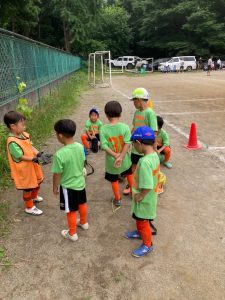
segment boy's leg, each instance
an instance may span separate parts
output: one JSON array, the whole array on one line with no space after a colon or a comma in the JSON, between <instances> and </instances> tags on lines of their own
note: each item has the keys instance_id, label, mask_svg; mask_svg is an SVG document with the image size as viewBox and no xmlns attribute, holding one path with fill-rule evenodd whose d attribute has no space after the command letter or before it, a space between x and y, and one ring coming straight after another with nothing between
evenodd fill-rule
<instances>
[{"instance_id":1,"label":"boy's leg","mask_svg":"<svg viewBox=\"0 0 225 300\"><path fill-rule=\"evenodd\" d=\"M117 200L117 202L121 200L120 189L119 185L119 181L118 180L114 182L111 182L111 184L115 200L116 202Z\"/></svg>"},{"instance_id":2,"label":"boy's leg","mask_svg":"<svg viewBox=\"0 0 225 300\"><path fill-rule=\"evenodd\" d=\"M148 220L136 220L136 222L137 230L141 237L143 241L143 244L149 247L152 245L152 233L149 222Z\"/></svg>"},{"instance_id":3,"label":"boy's leg","mask_svg":"<svg viewBox=\"0 0 225 300\"><path fill-rule=\"evenodd\" d=\"M82 144L84 145L86 149L90 149L90 145L88 141L88 137L87 134L82 134L84 135L81 135Z\"/></svg>"},{"instance_id":4,"label":"boy's leg","mask_svg":"<svg viewBox=\"0 0 225 300\"><path fill-rule=\"evenodd\" d=\"M171 156L171 148L169 147L165 147L163 150L165 157L164 162L168 162Z\"/></svg>"},{"instance_id":5,"label":"boy's leg","mask_svg":"<svg viewBox=\"0 0 225 300\"><path fill-rule=\"evenodd\" d=\"M32 196L32 191L23 191L23 198L25 206L27 209L30 209L34 206L32 198L31 194Z\"/></svg>"},{"instance_id":6,"label":"boy's leg","mask_svg":"<svg viewBox=\"0 0 225 300\"><path fill-rule=\"evenodd\" d=\"M123 191L124 196L125 195L129 195L131 193L133 184L133 174L128 174L130 175L126 175L127 181L128 183L126 187Z\"/></svg>"},{"instance_id":7,"label":"boy's leg","mask_svg":"<svg viewBox=\"0 0 225 300\"><path fill-rule=\"evenodd\" d=\"M76 212L74 211L67 213L67 219L69 231L69 235L72 236L75 234L76 234Z\"/></svg>"},{"instance_id":8,"label":"boy's leg","mask_svg":"<svg viewBox=\"0 0 225 300\"><path fill-rule=\"evenodd\" d=\"M80 204L79 207L80 220L80 224L83 225L87 223L87 203L83 203L85 204Z\"/></svg>"},{"instance_id":9,"label":"boy's leg","mask_svg":"<svg viewBox=\"0 0 225 300\"><path fill-rule=\"evenodd\" d=\"M28 191L24 190L23 193L23 198L25 206L25 212L29 214L36 215L40 215L44 212L43 211L39 209L33 204L32 195L32 191Z\"/></svg>"},{"instance_id":10,"label":"boy's leg","mask_svg":"<svg viewBox=\"0 0 225 300\"><path fill-rule=\"evenodd\" d=\"M31 197L32 199L36 199L38 195L38 192L40 188L40 186L36 187L38 188L33 189L31 193Z\"/></svg>"}]
</instances>

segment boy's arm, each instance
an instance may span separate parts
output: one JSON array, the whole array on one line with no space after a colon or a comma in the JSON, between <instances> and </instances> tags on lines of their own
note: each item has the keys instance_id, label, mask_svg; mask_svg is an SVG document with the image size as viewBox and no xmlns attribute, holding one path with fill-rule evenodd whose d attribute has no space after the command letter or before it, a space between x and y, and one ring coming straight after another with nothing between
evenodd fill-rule
<instances>
[{"instance_id":1,"label":"boy's arm","mask_svg":"<svg viewBox=\"0 0 225 300\"><path fill-rule=\"evenodd\" d=\"M59 185L61 177L61 174L57 173L54 173L53 176L53 193L56 195L60 194L59 193Z\"/></svg>"},{"instance_id":2,"label":"boy's arm","mask_svg":"<svg viewBox=\"0 0 225 300\"><path fill-rule=\"evenodd\" d=\"M142 189L140 193L134 195L134 200L137 202L139 202L143 200L145 196L149 193L151 189Z\"/></svg>"},{"instance_id":3,"label":"boy's arm","mask_svg":"<svg viewBox=\"0 0 225 300\"><path fill-rule=\"evenodd\" d=\"M126 154L130 148L130 144L125 144L121 153L116 153L119 154L116 158L116 160L114 164L115 167L118 168L121 166L123 159Z\"/></svg>"}]
</instances>

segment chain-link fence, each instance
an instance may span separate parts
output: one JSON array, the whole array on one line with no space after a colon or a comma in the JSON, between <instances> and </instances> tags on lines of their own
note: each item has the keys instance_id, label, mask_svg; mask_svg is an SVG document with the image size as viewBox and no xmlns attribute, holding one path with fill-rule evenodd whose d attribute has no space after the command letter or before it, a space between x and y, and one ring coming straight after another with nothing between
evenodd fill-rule
<instances>
[{"instance_id":1,"label":"chain-link fence","mask_svg":"<svg viewBox=\"0 0 225 300\"><path fill-rule=\"evenodd\" d=\"M19 93L18 90L18 84L22 82L26 83L26 87L24 91L24 94L34 91L47 84L79 69L81 65L81 60L80 58L41 43L39 43L19 35L0 29L0 106L17 98Z\"/></svg>"}]
</instances>

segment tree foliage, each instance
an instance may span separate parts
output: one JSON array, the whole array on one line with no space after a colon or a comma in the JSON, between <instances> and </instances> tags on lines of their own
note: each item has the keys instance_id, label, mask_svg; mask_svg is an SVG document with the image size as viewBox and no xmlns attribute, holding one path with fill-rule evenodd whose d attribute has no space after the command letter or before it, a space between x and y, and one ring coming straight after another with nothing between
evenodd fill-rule
<instances>
[{"instance_id":1,"label":"tree foliage","mask_svg":"<svg viewBox=\"0 0 225 300\"><path fill-rule=\"evenodd\" d=\"M130 54L159 57L181 54L205 56L210 55L225 55L225 0L51 0L47 1L41 0L0 0L0 26L70 52L85 56L90 52L98 50L111 50L114 56Z\"/></svg>"}]
</instances>

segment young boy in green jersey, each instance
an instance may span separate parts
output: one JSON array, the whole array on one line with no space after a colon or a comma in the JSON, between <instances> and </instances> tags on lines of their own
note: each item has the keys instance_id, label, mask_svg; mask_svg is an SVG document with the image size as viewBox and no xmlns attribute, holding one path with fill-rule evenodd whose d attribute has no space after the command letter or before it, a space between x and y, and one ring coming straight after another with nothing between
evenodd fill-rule
<instances>
[{"instance_id":1,"label":"young boy in green jersey","mask_svg":"<svg viewBox=\"0 0 225 300\"><path fill-rule=\"evenodd\" d=\"M69 119L63 119L55 123L54 128L56 132L57 138L64 146L56 152L53 161L52 171L53 175L53 193L56 195L60 194L60 209L65 211L67 215L68 229L61 232L62 236L75 242L78 238L76 231L77 224L85 230L89 228L89 224L87 222L87 210L85 184L85 180L83 172L85 157L84 150L82 145L74 141L73 137L76 131L76 126L75 122ZM80 219L77 220L76 211L79 211Z\"/></svg>"},{"instance_id":2,"label":"young boy in green jersey","mask_svg":"<svg viewBox=\"0 0 225 300\"><path fill-rule=\"evenodd\" d=\"M157 135L157 151L159 155L159 156L162 160L163 164L168 168L172 168L172 164L169 162L171 155L171 151L169 137L168 133L163 129L162 129L164 122L162 117L158 116L157 117L158 130Z\"/></svg>"},{"instance_id":3,"label":"young boy in green jersey","mask_svg":"<svg viewBox=\"0 0 225 300\"><path fill-rule=\"evenodd\" d=\"M125 233L125 237L129 239L142 239L143 243L140 247L132 251L132 255L136 257L142 257L149 253L153 250L152 237L152 233L149 221L153 220L156 216L156 212L158 192L158 180L160 168L160 162L157 154L154 149L155 135L154 131L150 128L146 126L141 126L134 130L131 139L135 148L138 153L143 154L142 158L138 162L134 175L134 179L132 193L132 206L131 210L133 218L136 220L136 231L129 231Z\"/></svg>"},{"instance_id":4,"label":"young boy in green jersey","mask_svg":"<svg viewBox=\"0 0 225 300\"><path fill-rule=\"evenodd\" d=\"M119 186L119 175L125 176L127 179L130 186L132 186L132 175L131 160L128 151L130 147L130 131L129 126L119 121L122 113L122 108L119 102L115 101L111 101L106 104L104 109L106 116L109 120L109 124L103 125L100 131L101 148L106 151L105 168L105 179L111 182L112 188L114 195L114 203L117 207L121 205L121 198Z\"/></svg>"},{"instance_id":5,"label":"young boy in green jersey","mask_svg":"<svg viewBox=\"0 0 225 300\"><path fill-rule=\"evenodd\" d=\"M92 108L89 112L89 119L86 121L85 126L85 134L82 134L81 137L82 142L84 146L87 151L91 149L94 153L98 152L98 148L100 144L100 140L99 135L100 129L102 125L102 123L99 119L99 112L97 108Z\"/></svg>"},{"instance_id":6,"label":"young boy in green jersey","mask_svg":"<svg viewBox=\"0 0 225 300\"><path fill-rule=\"evenodd\" d=\"M132 100L136 110L134 114L133 120L132 125L133 123L133 128L131 132L132 132L136 129L141 126L146 126L151 127L153 131L157 132L158 128L157 124L157 120L155 112L148 106L149 96L148 91L144 88L137 88L132 92L132 96L130 100ZM135 148L133 146L132 149L131 154L132 168L133 173L139 160L143 155L137 152ZM131 189L128 184L123 192L124 195L129 195L131 191Z\"/></svg>"}]
</instances>

